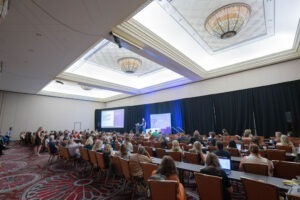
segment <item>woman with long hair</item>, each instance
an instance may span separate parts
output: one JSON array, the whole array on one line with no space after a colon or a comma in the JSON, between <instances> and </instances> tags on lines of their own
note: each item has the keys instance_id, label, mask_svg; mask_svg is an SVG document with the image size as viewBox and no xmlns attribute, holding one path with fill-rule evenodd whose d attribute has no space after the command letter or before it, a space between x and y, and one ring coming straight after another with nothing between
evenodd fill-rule
<instances>
[{"instance_id":1,"label":"woman with long hair","mask_svg":"<svg viewBox=\"0 0 300 200\"><path fill-rule=\"evenodd\" d=\"M152 173L153 174L160 174L165 176L167 180L173 180L178 182L177 199L178 200L185 200L186 198L185 191L183 185L181 184L177 174L178 174L175 163L172 157L168 156L164 156L162 160L160 165L157 170Z\"/></svg>"},{"instance_id":2,"label":"woman with long hair","mask_svg":"<svg viewBox=\"0 0 300 200\"><path fill-rule=\"evenodd\" d=\"M231 194L233 191L233 189L230 183L229 179L224 170L221 169L218 158L215 153L208 153L205 161L206 167L200 170L200 173L216 176L222 177L223 196L223 200L231 200Z\"/></svg>"}]
</instances>

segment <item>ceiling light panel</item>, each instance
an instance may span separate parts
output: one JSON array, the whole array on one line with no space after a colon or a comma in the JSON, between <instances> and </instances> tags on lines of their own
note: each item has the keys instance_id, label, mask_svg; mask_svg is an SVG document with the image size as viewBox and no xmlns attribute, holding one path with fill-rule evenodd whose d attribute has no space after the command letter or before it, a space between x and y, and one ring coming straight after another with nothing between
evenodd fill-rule
<instances>
[{"instance_id":1,"label":"ceiling light panel","mask_svg":"<svg viewBox=\"0 0 300 200\"><path fill-rule=\"evenodd\" d=\"M152 2L146 7L134 16L133 19L140 23L142 26L161 38L176 49L207 71L213 70L243 62L280 52L292 49L300 14L297 9L300 7L300 1L293 0L287 4L285 0L271 1L253 1L240 1L247 3L251 6L251 15L248 24L235 36L225 40L219 39L218 41L205 30L204 23L209 14L215 10L225 5L234 2L229 0L207 1L190 0L180 1L178 0L170 2L166 0L158 0ZM198 33L205 33L209 37L214 38L214 43L209 42L204 36ZM208 4L199 8L196 13L194 9L201 4ZM260 24L255 30L251 24ZM196 24L191 23L197 20L203 22ZM248 35L247 31L255 32ZM196 31L195 26L201 27ZM202 14L210 10L205 16ZM224 46L213 46L215 44Z\"/></svg>"}]
</instances>

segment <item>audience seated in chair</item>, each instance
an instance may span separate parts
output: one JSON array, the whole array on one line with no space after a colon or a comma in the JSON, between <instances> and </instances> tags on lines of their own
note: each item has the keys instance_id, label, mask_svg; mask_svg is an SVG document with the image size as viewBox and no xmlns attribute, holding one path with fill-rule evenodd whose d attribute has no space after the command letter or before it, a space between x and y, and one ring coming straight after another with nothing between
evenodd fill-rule
<instances>
[{"instance_id":1,"label":"audience seated in chair","mask_svg":"<svg viewBox=\"0 0 300 200\"><path fill-rule=\"evenodd\" d=\"M257 145L255 144L251 144L249 148L250 154L251 155L243 157L240 163L240 170L243 170L243 164L246 163L255 163L268 165L269 175L271 176L273 172L273 163L269 160L260 156L259 151L259 149Z\"/></svg>"},{"instance_id":2,"label":"audience seated in chair","mask_svg":"<svg viewBox=\"0 0 300 200\"><path fill-rule=\"evenodd\" d=\"M172 142L172 146L171 151L174 152L182 152L183 151L180 147L179 142L177 140L173 140Z\"/></svg>"},{"instance_id":3,"label":"audience seated in chair","mask_svg":"<svg viewBox=\"0 0 300 200\"><path fill-rule=\"evenodd\" d=\"M193 145L193 148L188 151L192 153L198 154L199 162L197 163L202 164L205 162L205 155L203 153L202 149L202 145L199 141L195 141Z\"/></svg>"},{"instance_id":4,"label":"audience seated in chair","mask_svg":"<svg viewBox=\"0 0 300 200\"><path fill-rule=\"evenodd\" d=\"M290 142L288 136L284 135L281 135L280 140L280 142L275 144L277 145L275 146L287 146L292 148L292 153L294 153L295 155L296 151L296 150L292 142Z\"/></svg>"},{"instance_id":5,"label":"audience seated in chair","mask_svg":"<svg viewBox=\"0 0 300 200\"><path fill-rule=\"evenodd\" d=\"M180 182L177 174L178 174L176 166L174 161L172 157L168 156L164 156L162 160L160 165L156 171L153 171L153 174L160 174L165 176L167 180L173 180L178 182L177 199L178 200L184 200L186 199L185 192L183 185Z\"/></svg>"},{"instance_id":6,"label":"audience seated in chair","mask_svg":"<svg viewBox=\"0 0 300 200\"><path fill-rule=\"evenodd\" d=\"M152 162L151 158L149 154L145 149L143 146L140 146L138 150L138 153L134 154L131 155L129 159L129 165L131 173L132 176L135 177L139 178L143 178L143 171L140 162Z\"/></svg>"},{"instance_id":7,"label":"audience seated in chair","mask_svg":"<svg viewBox=\"0 0 300 200\"><path fill-rule=\"evenodd\" d=\"M233 191L233 189L229 180L229 179L224 170L221 169L220 166L218 159L218 157L213 153L208 153L206 157L206 162L205 160L206 167L200 170L200 173L216 176L222 177L223 195L223 200L230 200L231 198L231 194Z\"/></svg>"},{"instance_id":8,"label":"audience seated in chair","mask_svg":"<svg viewBox=\"0 0 300 200\"><path fill-rule=\"evenodd\" d=\"M229 152L223 149L223 143L219 141L217 143L217 150L213 152L219 157L224 157L230 159L231 159L231 156Z\"/></svg>"}]
</instances>

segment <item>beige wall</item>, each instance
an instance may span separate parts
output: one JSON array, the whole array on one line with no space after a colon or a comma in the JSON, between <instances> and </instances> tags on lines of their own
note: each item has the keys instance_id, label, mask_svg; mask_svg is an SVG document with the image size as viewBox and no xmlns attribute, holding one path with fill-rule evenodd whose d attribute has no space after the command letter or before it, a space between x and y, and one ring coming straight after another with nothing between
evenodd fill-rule
<instances>
[{"instance_id":1,"label":"beige wall","mask_svg":"<svg viewBox=\"0 0 300 200\"><path fill-rule=\"evenodd\" d=\"M45 130L63 130L68 129L70 130L74 128L74 122L81 122L81 130L88 129L94 129L94 115L95 109L99 109L104 107L104 104L95 102L76 100L34 95L6 92L0 92L0 129L3 134L7 132L9 127L13 126L13 139L18 139L20 131L35 131L39 126L43 126Z\"/></svg>"},{"instance_id":2,"label":"beige wall","mask_svg":"<svg viewBox=\"0 0 300 200\"><path fill-rule=\"evenodd\" d=\"M151 103L168 101L172 100L185 98L226 92L250 88L261 86L270 85L278 83L296 80L300 80L300 59L290 61L256 69L229 75L207 80L202 81L178 87L155 92L147 94L110 102L106 103L106 108L135 105L146 104Z\"/></svg>"}]
</instances>

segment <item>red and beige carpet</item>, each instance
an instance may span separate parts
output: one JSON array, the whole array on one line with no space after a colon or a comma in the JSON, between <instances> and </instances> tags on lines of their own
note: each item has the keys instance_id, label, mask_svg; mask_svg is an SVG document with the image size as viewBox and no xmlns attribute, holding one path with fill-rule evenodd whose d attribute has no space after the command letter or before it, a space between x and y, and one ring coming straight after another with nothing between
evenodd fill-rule
<instances>
[{"instance_id":1,"label":"red and beige carpet","mask_svg":"<svg viewBox=\"0 0 300 200\"><path fill-rule=\"evenodd\" d=\"M22 200L32 199L39 200L47 200L51 199L56 200L77 200L82 199L86 200L91 199L113 199L122 200L131 199L132 187L126 188L124 192L122 189L123 183L121 179L113 180L109 180L105 185L105 181L103 177L97 177L96 175L90 176L84 171L84 167L80 166L75 169L71 164L66 166L61 160L55 161L50 165L48 162L49 155L45 152L38 156L33 155L33 148L31 147L18 144L12 144L8 150L4 151L4 155L0 156L0 199L7 200L21 199ZM186 189L188 200L199 199L194 184L193 187L186 187ZM134 199L145 199L143 194L136 194ZM234 188L239 189L238 185Z\"/></svg>"}]
</instances>

